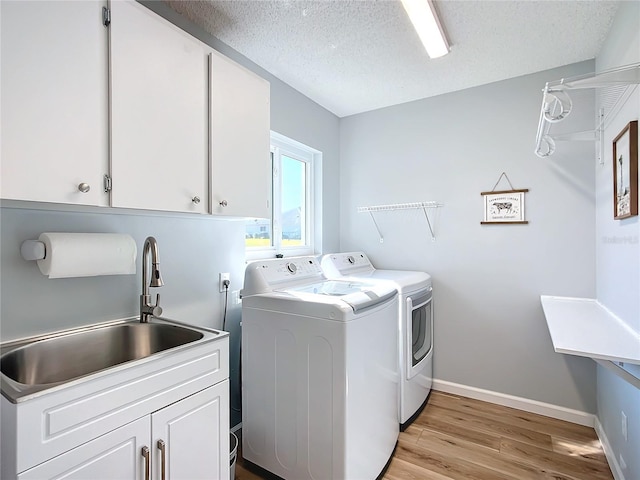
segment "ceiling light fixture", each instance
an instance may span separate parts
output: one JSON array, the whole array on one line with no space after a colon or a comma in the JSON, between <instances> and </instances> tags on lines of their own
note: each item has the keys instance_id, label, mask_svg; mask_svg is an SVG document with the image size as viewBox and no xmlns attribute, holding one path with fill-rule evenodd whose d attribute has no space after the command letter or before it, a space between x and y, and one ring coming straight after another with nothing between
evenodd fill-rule
<instances>
[{"instance_id":1,"label":"ceiling light fixture","mask_svg":"<svg viewBox=\"0 0 640 480\"><path fill-rule=\"evenodd\" d=\"M439 20L432 0L402 0L403 5L430 58L437 58L446 55L450 51L448 43L441 24Z\"/></svg>"}]
</instances>

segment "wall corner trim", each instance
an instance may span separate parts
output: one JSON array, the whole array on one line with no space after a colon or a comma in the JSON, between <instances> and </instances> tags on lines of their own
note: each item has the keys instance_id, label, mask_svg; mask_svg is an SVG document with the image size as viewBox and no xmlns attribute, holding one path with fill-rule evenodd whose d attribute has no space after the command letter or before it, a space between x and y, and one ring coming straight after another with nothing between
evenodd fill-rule
<instances>
[{"instance_id":1,"label":"wall corner trim","mask_svg":"<svg viewBox=\"0 0 640 480\"><path fill-rule=\"evenodd\" d=\"M596 417L594 414L534 400L464 385L437 379L433 379L433 389L447 393L464 396L475 399L492 403L554 418L585 426L591 427L595 427ZM625 480L621 478L615 480Z\"/></svg>"},{"instance_id":2,"label":"wall corner trim","mask_svg":"<svg viewBox=\"0 0 640 480\"><path fill-rule=\"evenodd\" d=\"M615 480L625 480L625 478L612 447L607 437L603 426L600 422L597 416L595 418L595 425L594 427L603 449L613 475Z\"/></svg>"}]
</instances>

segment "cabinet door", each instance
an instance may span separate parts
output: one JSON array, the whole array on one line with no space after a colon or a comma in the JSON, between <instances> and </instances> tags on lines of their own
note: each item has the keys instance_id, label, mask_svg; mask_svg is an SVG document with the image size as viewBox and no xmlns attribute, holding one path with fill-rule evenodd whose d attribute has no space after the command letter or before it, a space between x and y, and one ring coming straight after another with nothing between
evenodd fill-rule
<instances>
[{"instance_id":1,"label":"cabinet door","mask_svg":"<svg viewBox=\"0 0 640 480\"><path fill-rule=\"evenodd\" d=\"M164 442L164 465L166 469L166 478L170 480L184 480L213 479L229 480L229 382L226 380L152 414L152 444L154 448L154 454L152 471L155 479L161 478L163 456L159 441Z\"/></svg>"},{"instance_id":2,"label":"cabinet door","mask_svg":"<svg viewBox=\"0 0 640 480\"><path fill-rule=\"evenodd\" d=\"M203 44L135 1L112 1L111 7L110 45L111 63L111 136L112 206L122 207L203 213L208 212L208 80L207 53Z\"/></svg>"},{"instance_id":3,"label":"cabinet door","mask_svg":"<svg viewBox=\"0 0 640 480\"><path fill-rule=\"evenodd\" d=\"M24 472L18 475L18 480L42 480L46 479L85 480L106 480L145 479L145 463L142 453L142 448L149 445L151 417L147 416L128 424Z\"/></svg>"},{"instance_id":4,"label":"cabinet door","mask_svg":"<svg viewBox=\"0 0 640 480\"><path fill-rule=\"evenodd\" d=\"M80 2L46 1L4 1L0 1L1 60L1 123L0 156L2 160L0 190L2 198L49 202L108 205L108 195L104 192L103 177L108 171L108 67L107 30L102 23L102 8L107 2L91 0ZM90 189L83 194L78 187L84 182Z\"/></svg>"},{"instance_id":5,"label":"cabinet door","mask_svg":"<svg viewBox=\"0 0 640 480\"><path fill-rule=\"evenodd\" d=\"M216 52L211 52L210 56L211 100L211 206L213 214L247 217L270 218L269 206L271 179L270 144L270 86L268 82L257 75Z\"/></svg>"}]
</instances>

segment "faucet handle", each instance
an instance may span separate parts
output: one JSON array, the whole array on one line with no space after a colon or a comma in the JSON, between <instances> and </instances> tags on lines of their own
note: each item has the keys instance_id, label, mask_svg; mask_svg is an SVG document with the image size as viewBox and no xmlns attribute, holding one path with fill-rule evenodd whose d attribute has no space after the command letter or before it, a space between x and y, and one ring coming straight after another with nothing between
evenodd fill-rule
<instances>
[{"instance_id":1,"label":"faucet handle","mask_svg":"<svg viewBox=\"0 0 640 480\"><path fill-rule=\"evenodd\" d=\"M155 305L151 306L152 310L151 314L156 317L160 316L162 314L163 310L160 306L160 294L156 294L156 301Z\"/></svg>"}]
</instances>

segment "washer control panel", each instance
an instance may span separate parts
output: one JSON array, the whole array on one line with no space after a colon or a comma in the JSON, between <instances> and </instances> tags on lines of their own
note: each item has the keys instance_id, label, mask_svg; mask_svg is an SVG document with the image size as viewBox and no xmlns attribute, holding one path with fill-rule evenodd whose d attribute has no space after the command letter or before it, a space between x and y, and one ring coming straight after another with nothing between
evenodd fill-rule
<instances>
[{"instance_id":1,"label":"washer control panel","mask_svg":"<svg viewBox=\"0 0 640 480\"><path fill-rule=\"evenodd\" d=\"M298 269L298 268L295 262L288 262L286 266L287 270L292 274L296 274Z\"/></svg>"},{"instance_id":2,"label":"washer control panel","mask_svg":"<svg viewBox=\"0 0 640 480\"><path fill-rule=\"evenodd\" d=\"M256 262L252 264L256 270L256 274L260 275L265 283L269 285L275 285L290 281L320 279L324 278L322 269L318 260L312 256L294 257L287 259L279 259Z\"/></svg>"},{"instance_id":3,"label":"washer control panel","mask_svg":"<svg viewBox=\"0 0 640 480\"><path fill-rule=\"evenodd\" d=\"M367 256L362 252L352 252L348 253L341 253L325 255L322 259L322 266L329 277L340 276L362 270L373 269L373 266Z\"/></svg>"}]
</instances>

